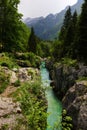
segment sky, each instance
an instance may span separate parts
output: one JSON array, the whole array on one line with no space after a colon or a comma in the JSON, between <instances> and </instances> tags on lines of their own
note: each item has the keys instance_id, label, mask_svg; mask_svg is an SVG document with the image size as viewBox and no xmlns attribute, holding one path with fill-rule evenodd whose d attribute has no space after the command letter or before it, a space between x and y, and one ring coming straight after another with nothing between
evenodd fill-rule
<instances>
[{"instance_id":1,"label":"sky","mask_svg":"<svg viewBox=\"0 0 87 130\"><path fill-rule=\"evenodd\" d=\"M75 4L77 1L78 0L20 0L19 8L17 9L19 9L19 13L22 13L23 14L23 18L31 17L32 18L43 16L45 17L49 14L51 13L54 14L58 13L66 7L66 6Z\"/></svg>"}]
</instances>

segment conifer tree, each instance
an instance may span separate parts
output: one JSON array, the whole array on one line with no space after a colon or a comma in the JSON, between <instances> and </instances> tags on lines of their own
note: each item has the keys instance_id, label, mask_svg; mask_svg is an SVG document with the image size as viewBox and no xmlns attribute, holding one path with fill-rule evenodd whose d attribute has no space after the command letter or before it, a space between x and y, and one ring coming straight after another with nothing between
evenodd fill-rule
<instances>
[{"instance_id":1,"label":"conifer tree","mask_svg":"<svg viewBox=\"0 0 87 130\"><path fill-rule=\"evenodd\" d=\"M77 19L78 21L77 16L77 12L75 11L72 16L72 19L68 29L67 30L67 40L69 40L69 46L68 51L68 55L70 58L74 58L74 56L75 52L74 54L75 48L75 39L77 31ZM69 38L68 39L68 37L69 37Z\"/></svg>"},{"instance_id":2,"label":"conifer tree","mask_svg":"<svg viewBox=\"0 0 87 130\"><path fill-rule=\"evenodd\" d=\"M67 28L71 21L72 16L71 12L71 8L69 7L65 14L63 26L66 28Z\"/></svg>"},{"instance_id":3,"label":"conifer tree","mask_svg":"<svg viewBox=\"0 0 87 130\"><path fill-rule=\"evenodd\" d=\"M74 42L76 33L77 25L77 12L76 11L72 14L71 15L71 10L69 6L69 9L66 11L64 19L63 25L60 32L59 39L63 44L63 56L67 56L71 58L73 58L74 50L74 46L75 46Z\"/></svg>"},{"instance_id":4,"label":"conifer tree","mask_svg":"<svg viewBox=\"0 0 87 130\"><path fill-rule=\"evenodd\" d=\"M76 29L77 21L77 11L75 9L75 12L73 14L72 19L74 30Z\"/></svg>"},{"instance_id":5,"label":"conifer tree","mask_svg":"<svg viewBox=\"0 0 87 130\"><path fill-rule=\"evenodd\" d=\"M63 25L60 32L59 38L60 42L61 40L63 44L63 52L64 54L62 55L66 55L69 48L70 43L72 39L72 30L71 23L72 19L71 8L69 7L65 14Z\"/></svg>"},{"instance_id":6,"label":"conifer tree","mask_svg":"<svg viewBox=\"0 0 87 130\"><path fill-rule=\"evenodd\" d=\"M31 29L31 33L29 37L28 44L28 51L31 52L36 53L37 46L37 42L36 38L33 27Z\"/></svg>"},{"instance_id":7,"label":"conifer tree","mask_svg":"<svg viewBox=\"0 0 87 130\"><path fill-rule=\"evenodd\" d=\"M69 7L65 14L63 24L60 31L59 40L63 40L63 42L66 36L66 31L71 21L72 16L71 13L71 8Z\"/></svg>"},{"instance_id":8,"label":"conifer tree","mask_svg":"<svg viewBox=\"0 0 87 130\"><path fill-rule=\"evenodd\" d=\"M79 25L79 29L78 32L79 30L78 37L78 52L79 58L80 60L84 60L87 61L87 0L85 0L83 5L82 6L82 11L80 16Z\"/></svg>"}]
</instances>

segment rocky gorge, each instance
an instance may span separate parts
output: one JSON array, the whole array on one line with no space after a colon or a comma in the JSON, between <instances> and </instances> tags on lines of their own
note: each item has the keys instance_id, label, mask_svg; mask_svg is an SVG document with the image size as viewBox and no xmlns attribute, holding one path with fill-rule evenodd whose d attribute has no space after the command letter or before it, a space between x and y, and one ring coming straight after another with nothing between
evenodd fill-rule
<instances>
[{"instance_id":1,"label":"rocky gorge","mask_svg":"<svg viewBox=\"0 0 87 130\"><path fill-rule=\"evenodd\" d=\"M71 65L72 66L68 65L59 63L55 65L52 64L52 61L48 62L47 60L46 64L48 69L49 69L51 78L52 79L52 83L53 89L58 98L62 101L63 107L63 108L67 110L68 116L69 114L72 118L73 124L73 130L86 130L87 128L87 96L87 66L81 63L77 63L75 66Z\"/></svg>"}]
</instances>

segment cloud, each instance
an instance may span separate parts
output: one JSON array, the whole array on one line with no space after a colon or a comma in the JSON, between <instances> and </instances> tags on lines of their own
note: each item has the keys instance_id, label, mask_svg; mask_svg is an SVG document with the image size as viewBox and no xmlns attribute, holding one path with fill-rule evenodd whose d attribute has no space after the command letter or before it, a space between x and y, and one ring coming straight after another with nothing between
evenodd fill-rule
<instances>
[{"instance_id":1,"label":"cloud","mask_svg":"<svg viewBox=\"0 0 87 130\"><path fill-rule=\"evenodd\" d=\"M53 13L53 14L57 13L63 9L68 5L72 5L78 1L76 0L19 0L21 1L19 7L19 12L21 12L24 16L25 17L34 17L45 16L49 14L49 13Z\"/></svg>"}]
</instances>

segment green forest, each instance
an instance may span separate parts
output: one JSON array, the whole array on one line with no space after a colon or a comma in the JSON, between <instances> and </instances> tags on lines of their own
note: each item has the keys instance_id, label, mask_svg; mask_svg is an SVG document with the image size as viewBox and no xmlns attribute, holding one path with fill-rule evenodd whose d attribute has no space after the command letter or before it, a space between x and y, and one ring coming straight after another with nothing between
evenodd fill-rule
<instances>
[{"instance_id":1,"label":"green forest","mask_svg":"<svg viewBox=\"0 0 87 130\"><path fill-rule=\"evenodd\" d=\"M72 15L70 7L69 8L66 12L65 15L64 19L63 24L56 40L52 41L53 42L47 41L43 41L35 35L33 27L31 29L26 26L22 21L22 14L19 14L18 11L18 5L20 1L19 0L13 1L4 0L6 1L0 2L0 44L0 52L6 52L11 53L15 55L16 52L21 52L23 53L30 52L42 57L46 57L50 56L57 60L61 60L61 58L67 57L72 59L76 59L80 61L86 62L86 49L87 51L86 44L86 38L87 32L86 25L87 27L86 14L86 0L85 2L82 6L82 11L80 16L78 16L76 10Z\"/></svg>"},{"instance_id":2,"label":"green forest","mask_svg":"<svg viewBox=\"0 0 87 130\"><path fill-rule=\"evenodd\" d=\"M14 102L20 102L23 116L22 118L18 118L18 122L12 130L46 130L47 124L46 122L47 118L47 102L45 98L45 91L42 87L40 74L37 74L35 70L35 72L32 70L36 69L40 69L41 60L46 59L46 61L50 63L52 62L52 68L51 67L51 63L49 69L50 71L52 69L61 64L74 67L78 70L78 64L81 63L85 65L86 67L87 63L87 0L84 0L84 2L81 9L81 13L78 17L76 10L72 15L71 10L70 6L65 13L65 14L63 23L59 33L58 31L58 36L52 41L47 41L43 40L36 36L35 32L33 27L30 28L25 25L22 20L22 14L18 13L18 6L20 2L20 0L0 0L0 97L2 96L1 95L5 90L8 86L12 86L17 89L16 90L16 91L11 93L8 97L9 98L10 97L14 99ZM29 67L34 68L30 70L28 70L28 76L31 76L31 81L27 82L28 81L22 82L18 78L12 85L10 82L10 77L11 75L6 71L16 69L15 71L24 67ZM68 117L66 110L63 110L61 117L62 116L63 117L62 122L62 130L73 130L72 125L72 119L69 115ZM1 126L1 130L6 130L10 129L8 124L5 124ZM67 90L62 90L63 94ZM87 76L85 76L85 81L87 78ZM17 77L19 73L17 72ZM53 128L55 129L53 130L59 130L57 129Z\"/></svg>"}]
</instances>

